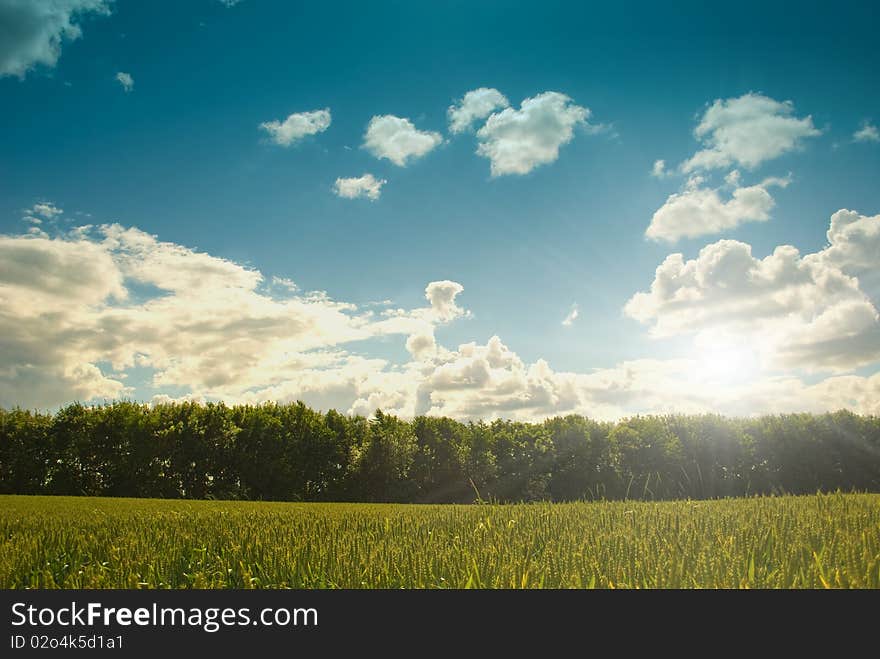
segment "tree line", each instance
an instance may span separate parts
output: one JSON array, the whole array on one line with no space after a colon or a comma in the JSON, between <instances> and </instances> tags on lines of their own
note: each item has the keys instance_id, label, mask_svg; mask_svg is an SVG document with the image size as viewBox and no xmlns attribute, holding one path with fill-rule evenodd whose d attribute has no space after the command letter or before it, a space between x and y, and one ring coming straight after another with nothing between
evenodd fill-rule
<instances>
[{"instance_id":1,"label":"tree line","mask_svg":"<svg viewBox=\"0 0 880 659\"><path fill-rule=\"evenodd\" d=\"M174 498L312 501L433 502L706 498L841 490L880 491L880 418L847 412L732 418L710 415L637 416L614 422L600 422L574 415L530 423L503 420L463 423L446 417L417 417L410 422L378 411L372 419L314 410L301 403L228 406L221 403L178 403L149 406L125 401L99 406L71 404L52 414L18 409L0 410L0 493Z\"/></svg>"}]
</instances>

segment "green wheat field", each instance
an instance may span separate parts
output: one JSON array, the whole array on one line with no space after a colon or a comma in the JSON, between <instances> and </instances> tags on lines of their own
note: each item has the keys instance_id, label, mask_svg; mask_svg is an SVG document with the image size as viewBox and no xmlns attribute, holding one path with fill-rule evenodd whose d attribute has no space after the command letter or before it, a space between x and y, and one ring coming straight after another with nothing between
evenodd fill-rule
<instances>
[{"instance_id":1,"label":"green wheat field","mask_svg":"<svg viewBox=\"0 0 880 659\"><path fill-rule=\"evenodd\" d=\"M415 505L287 503L13 496L0 496L0 588L876 588L880 587L880 494L832 494L828 495L664 502L541 503L509 505Z\"/></svg>"}]
</instances>

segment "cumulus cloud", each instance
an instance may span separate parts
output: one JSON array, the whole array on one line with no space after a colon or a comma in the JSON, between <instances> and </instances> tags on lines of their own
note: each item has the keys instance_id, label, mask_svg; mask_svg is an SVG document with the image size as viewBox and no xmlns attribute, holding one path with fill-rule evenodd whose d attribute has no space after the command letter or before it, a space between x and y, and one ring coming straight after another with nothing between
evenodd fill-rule
<instances>
[{"instance_id":1,"label":"cumulus cloud","mask_svg":"<svg viewBox=\"0 0 880 659\"><path fill-rule=\"evenodd\" d=\"M0 285L0 296L5 306L14 307L16 315L30 318L39 316L44 309L56 310L60 307L76 308L100 303L109 297L119 300L127 297L122 275L110 257L100 245L73 237L68 240L41 238L17 238L2 236L0 240L0 262L4 263Z\"/></svg>"},{"instance_id":2,"label":"cumulus cloud","mask_svg":"<svg viewBox=\"0 0 880 659\"><path fill-rule=\"evenodd\" d=\"M577 105L567 95L551 91L523 100L519 109L507 108L491 115L477 133L479 143L477 154L490 159L490 170L493 177L512 174L526 174L541 165L553 162L559 157L559 148L573 139L575 128L598 129L587 122L592 112L587 108Z\"/></svg>"},{"instance_id":3,"label":"cumulus cloud","mask_svg":"<svg viewBox=\"0 0 880 659\"><path fill-rule=\"evenodd\" d=\"M89 14L109 15L112 0L0 0L0 76L15 76L22 79L39 64L53 69L61 54L62 44L66 41L74 41L82 36L81 20Z\"/></svg>"},{"instance_id":4,"label":"cumulus cloud","mask_svg":"<svg viewBox=\"0 0 880 659\"><path fill-rule=\"evenodd\" d=\"M564 414L582 414L599 419L613 419L636 414L661 413L719 413L731 415L825 411L847 408L862 414L880 413L880 373L872 376L833 376L811 385L794 376L762 377L743 384L721 384L706 376L701 364L692 360L636 360L586 373L555 372L543 359L529 365L494 336L486 344L468 343L392 370L381 361L356 358L317 369L308 369L295 383L291 382L246 395L247 401L302 399L323 409L333 406L353 414L370 415L378 408L406 417L422 414L450 416L462 420L485 420L504 418L531 421Z\"/></svg>"},{"instance_id":5,"label":"cumulus cloud","mask_svg":"<svg viewBox=\"0 0 880 659\"><path fill-rule=\"evenodd\" d=\"M666 163L664 159L659 159L654 162L651 173L651 176L657 178L663 178L667 176L668 172L666 168Z\"/></svg>"},{"instance_id":6,"label":"cumulus cloud","mask_svg":"<svg viewBox=\"0 0 880 659\"><path fill-rule=\"evenodd\" d=\"M572 326L577 319L579 315L579 309L577 304L573 304L569 312L563 320L561 324L567 327Z\"/></svg>"},{"instance_id":7,"label":"cumulus cloud","mask_svg":"<svg viewBox=\"0 0 880 659\"><path fill-rule=\"evenodd\" d=\"M58 208L51 202L39 202L32 207L31 212L46 219L51 219L63 213L63 209Z\"/></svg>"},{"instance_id":8,"label":"cumulus cloud","mask_svg":"<svg viewBox=\"0 0 880 659\"><path fill-rule=\"evenodd\" d=\"M269 135L271 140L278 145L287 147L308 136L323 132L329 128L332 120L329 108L325 109L291 114L283 121L275 120L261 123L259 127Z\"/></svg>"},{"instance_id":9,"label":"cumulus cloud","mask_svg":"<svg viewBox=\"0 0 880 659\"><path fill-rule=\"evenodd\" d=\"M651 326L651 334L658 337L681 335L733 335L754 351L766 367L842 372L880 360L880 316L870 298L860 287L859 280L849 273L858 267L877 263L880 257L852 249L851 239L875 229L871 218L861 218L847 210L835 215L829 234L832 245L826 250L802 256L796 248L785 244L763 259L753 257L750 245L732 240L722 240L704 247L695 259L685 260L681 253L669 255L657 269L649 291L637 293L627 303L624 310L627 315Z\"/></svg>"},{"instance_id":10,"label":"cumulus cloud","mask_svg":"<svg viewBox=\"0 0 880 659\"><path fill-rule=\"evenodd\" d=\"M868 217L851 210L841 209L832 215L829 228L826 235L829 245L821 254L830 262L853 274L859 274L880 269L880 215Z\"/></svg>"},{"instance_id":11,"label":"cumulus cloud","mask_svg":"<svg viewBox=\"0 0 880 659\"><path fill-rule=\"evenodd\" d=\"M380 197L382 186L388 182L383 179L376 179L372 174L366 173L360 177L346 178L337 178L334 187L335 194L340 197L350 199L365 197L373 201L377 200Z\"/></svg>"},{"instance_id":12,"label":"cumulus cloud","mask_svg":"<svg viewBox=\"0 0 880 659\"><path fill-rule=\"evenodd\" d=\"M735 415L805 411L817 412L847 408L863 413L875 413L880 407L876 395L880 387L880 374L871 377L833 376L811 386L794 376L760 376L745 382L720 382L696 359L634 360L584 373L556 371L543 359L528 364L497 337L493 336L484 344L473 342L460 345L454 350L439 349L433 357L422 361L402 378L383 382L384 394L397 401L396 411L410 416L414 414L445 415L465 420L505 418L532 420L573 413L604 419L615 419L626 415L650 413L719 413ZM370 413L377 407L361 403L360 413ZM394 384L404 387L395 392Z\"/></svg>"},{"instance_id":13,"label":"cumulus cloud","mask_svg":"<svg viewBox=\"0 0 880 659\"><path fill-rule=\"evenodd\" d=\"M456 302L456 298L464 289L462 285L456 282L448 280L431 282L426 288L425 293L425 297L430 304L431 311L438 321L447 322L464 314L464 310L457 306Z\"/></svg>"},{"instance_id":14,"label":"cumulus cloud","mask_svg":"<svg viewBox=\"0 0 880 659\"><path fill-rule=\"evenodd\" d=\"M865 120L862 124L860 129L853 134L853 140L856 142L880 142L880 132L876 126Z\"/></svg>"},{"instance_id":15,"label":"cumulus cloud","mask_svg":"<svg viewBox=\"0 0 880 659\"><path fill-rule=\"evenodd\" d=\"M741 173L737 170L732 170L724 177L724 181L727 186L731 188L736 188L740 187L741 179ZM787 184L789 180L784 180L783 183Z\"/></svg>"},{"instance_id":16,"label":"cumulus cloud","mask_svg":"<svg viewBox=\"0 0 880 659\"><path fill-rule=\"evenodd\" d=\"M475 122L486 118L497 109L507 108L510 104L507 98L496 89L483 87L467 92L462 99L448 108L447 112L450 133L457 134L469 130Z\"/></svg>"},{"instance_id":17,"label":"cumulus cloud","mask_svg":"<svg viewBox=\"0 0 880 659\"><path fill-rule=\"evenodd\" d=\"M739 173L735 171L727 176L726 183L735 188L728 200L722 199L719 189L703 187L702 177L696 177L689 180L683 191L669 196L663 206L655 212L645 234L649 239L673 242L685 237L689 238L716 233L735 228L744 222L768 220L775 203L767 189L774 186L786 187L790 180L786 178L768 178L756 185L739 187Z\"/></svg>"},{"instance_id":18,"label":"cumulus cloud","mask_svg":"<svg viewBox=\"0 0 880 659\"><path fill-rule=\"evenodd\" d=\"M293 395L302 381L314 388L324 373L356 368L363 372L377 366L347 352L346 345L377 337L429 333L436 324L448 321L464 313L454 300L463 288L449 281L428 284L430 305L377 316L353 304L335 301L322 292L299 293L294 286L278 286L254 269L173 243L162 242L138 229L109 225L87 228L54 237L0 236L0 331L3 347L0 363L0 391L7 392L0 405L54 405L78 398L84 400L128 393L122 373L135 366L153 369L152 387L182 389L204 397L243 400L281 387ZM17 383L34 385L17 391Z\"/></svg>"},{"instance_id":19,"label":"cumulus cloud","mask_svg":"<svg viewBox=\"0 0 880 659\"><path fill-rule=\"evenodd\" d=\"M118 72L115 77L115 78L120 84L125 92L127 93L133 90L134 84L133 78L130 74L123 72Z\"/></svg>"},{"instance_id":20,"label":"cumulus cloud","mask_svg":"<svg viewBox=\"0 0 880 659\"><path fill-rule=\"evenodd\" d=\"M691 359L649 360L643 359L625 362L613 368L597 370L582 378L582 386L597 418L615 419L625 415L652 413L717 413L734 416L804 412L818 413L846 408L862 414L875 414L880 407L876 397L880 383L880 374L869 377L851 376L832 376L811 385L794 376L762 376L739 382L719 382L700 361Z\"/></svg>"},{"instance_id":21,"label":"cumulus cloud","mask_svg":"<svg viewBox=\"0 0 880 659\"><path fill-rule=\"evenodd\" d=\"M322 292L302 292L288 279L267 276L252 268L118 225L105 225L49 236L0 236L0 406L50 407L76 399L86 401L143 394L157 403L174 399L223 400L233 403L301 400L317 408L369 415L378 408L400 415L443 414L462 419L510 418L532 420L573 412L606 419L639 413L714 411L729 414L826 410L846 407L862 413L880 413L880 376L836 375L808 384L793 375L757 375L749 380L719 381L698 359L634 360L586 372L557 371L541 358L527 362L497 336L449 349L438 342L434 330L469 315L458 301L465 289L452 279L430 282L425 289L425 305L384 311L337 300ZM839 215L830 234L833 244L823 252L802 257L786 246L764 259L753 258L747 245L726 240L706 248L695 261L667 258L650 291L630 304L629 314L655 325L655 333L667 335L705 329L738 330L746 340L787 348L785 356L809 365L833 358L834 365L863 363L871 350L870 326L854 332L858 321L878 323L853 277L842 272L837 262L863 267L862 255L847 252L857 232L872 231L874 218ZM405 344L409 357L399 362L363 354L371 339L395 338ZM151 374L148 387L131 388L127 376L134 369Z\"/></svg>"},{"instance_id":22,"label":"cumulus cloud","mask_svg":"<svg viewBox=\"0 0 880 659\"><path fill-rule=\"evenodd\" d=\"M875 306L880 307L880 215L865 216L851 210L841 209L832 215L829 229L827 233L828 245L820 254L827 262L836 266L848 274L858 277L860 286L871 298Z\"/></svg>"},{"instance_id":23,"label":"cumulus cloud","mask_svg":"<svg viewBox=\"0 0 880 659\"><path fill-rule=\"evenodd\" d=\"M41 224L43 220L52 220L64 213L63 210L55 206L52 202L46 201L35 203L31 208L24 210L24 215L22 219L33 224Z\"/></svg>"},{"instance_id":24,"label":"cumulus cloud","mask_svg":"<svg viewBox=\"0 0 880 659\"><path fill-rule=\"evenodd\" d=\"M810 411L817 412L847 408L866 415L880 412L880 374L869 377L847 375L830 377L810 385L793 376L760 377L745 383L720 383L704 370L703 364L691 359L635 360L585 373L560 372L552 369L546 361L525 362L495 335L484 344L470 342L450 351L424 338L424 348L415 350L414 360L404 365L390 365L380 360L352 357L325 364L305 366L298 378L246 394L246 401L302 399L322 409L333 407L369 417L377 408L409 418L417 414L445 415L464 420L507 418L532 421L558 415L576 413L600 419L614 419L635 414L660 413L717 413L737 415ZM411 338L406 341L412 349L421 342Z\"/></svg>"},{"instance_id":25,"label":"cumulus cloud","mask_svg":"<svg viewBox=\"0 0 880 659\"><path fill-rule=\"evenodd\" d=\"M392 115L382 115L372 117L365 134L363 146L376 158L387 159L399 166L405 166L412 161L422 157L442 143L442 137L438 132L418 130L410 120Z\"/></svg>"},{"instance_id":26,"label":"cumulus cloud","mask_svg":"<svg viewBox=\"0 0 880 659\"><path fill-rule=\"evenodd\" d=\"M406 350L416 359L421 359L432 356L436 353L437 349L436 339L432 332L423 332L425 333L414 334L408 337L406 343Z\"/></svg>"},{"instance_id":27,"label":"cumulus cloud","mask_svg":"<svg viewBox=\"0 0 880 659\"><path fill-rule=\"evenodd\" d=\"M794 105L789 101L781 102L760 94L749 93L739 97L714 101L703 114L694 132L695 136L704 147L682 164L681 169L686 173L699 169L712 169L737 165L751 170L764 162L800 148L804 139L820 135L821 131L815 128L811 116L799 118L794 115Z\"/></svg>"}]
</instances>

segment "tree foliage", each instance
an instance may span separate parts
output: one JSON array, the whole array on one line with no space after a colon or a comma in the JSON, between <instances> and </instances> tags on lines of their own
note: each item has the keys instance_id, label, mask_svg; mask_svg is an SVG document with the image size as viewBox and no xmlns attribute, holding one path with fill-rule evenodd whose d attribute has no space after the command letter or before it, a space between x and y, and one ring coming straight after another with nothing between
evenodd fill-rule
<instances>
[{"instance_id":1,"label":"tree foliage","mask_svg":"<svg viewBox=\"0 0 880 659\"><path fill-rule=\"evenodd\" d=\"M229 406L219 403L179 403L150 406L125 401L101 406L68 405L52 415L18 409L0 411L0 493L181 498L324 501L453 502L606 499L698 499L777 493L799 494L838 490L880 491L880 418L859 416L845 411L820 415L800 414L734 419L711 415L640 416L609 423L572 415L534 423L507 421L464 423L447 418L421 417L408 421L377 411L373 419L312 410L302 403Z\"/></svg>"}]
</instances>

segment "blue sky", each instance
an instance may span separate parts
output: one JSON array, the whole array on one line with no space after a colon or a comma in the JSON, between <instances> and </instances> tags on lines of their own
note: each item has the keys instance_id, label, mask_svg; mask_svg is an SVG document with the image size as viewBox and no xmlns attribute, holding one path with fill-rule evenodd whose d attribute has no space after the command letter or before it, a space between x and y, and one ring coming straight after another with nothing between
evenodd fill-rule
<instances>
[{"instance_id":1,"label":"blue sky","mask_svg":"<svg viewBox=\"0 0 880 659\"><path fill-rule=\"evenodd\" d=\"M847 407L873 413L880 397L876 278L880 212L876 6L860 4L741 3L727 10L691 3L588 7L578 3L342 3L331 6L258 0L173 2L0 0L0 201L0 231L7 241L6 323L19 330L40 318L53 354L38 363L13 339L5 343L0 405L53 406L75 398L181 396L235 400L294 399L363 413L375 403L399 412L532 418L573 411L604 417L647 411L712 409L732 413ZM279 352L260 351L223 328L223 282L214 282L206 332L188 340L245 345L219 377L207 377L215 362L194 365L185 345L123 337L102 354L106 317L129 312L151 327L185 322L143 304L169 295L157 274L134 273L131 238L120 248L97 228L110 223L155 237L152 253L140 257L170 271L157 253L171 245L250 270L296 282L310 330L327 340L288 345L278 313L296 326L301 310L241 305L229 314L279 321L263 342L304 358L276 369ZM657 267L672 253L693 261L703 248L728 239L749 246L756 260L784 245L797 247L811 275L726 296L742 278L730 270L731 282L689 285L681 296L626 304L651 288ZM389 115L407 120L437 145L399 165L364 146L371 119ZM48 273L72 281L119 276L128 296L85 296L70 316L49 313L58 293L40 289ZM448 110L481 87L498 91L508 102L457 135L450 130ZM332 119L326 129L280 145L261 124L327 108ZM327 329L311 291L324 291L351 318L372 310L377 322ZM334 182L367 174L385 182L376 199L339 197ZM511 148L521 170L492 175L492 159L475 151ZM528 98L559 100L510 138ZM558 156L532 166L524 154L533 139L558 148ZM828 243L829 218L842 208L854 211L837 245ZM85 273L78 258L97 245L108 258L108 270ZM425 293L429 282L447 282L455 312ZM431 354L406 349L408 336L433 336ZM707 149L722 163L685 169L691 156ZM555 123L582 112L567 140ZM665 207L664 224L652 240L645 232ZM493 335L504 345L505 360L491 358ZM851 283L831 285L818 264ZM380 325L389 306L401 326ZM669 206L671 195L686 196L687 209ZM48 216L33 209L42 203L64 212ZM744 303L767 294L760 311ZM772 268L739 262L745 273ZM317 354L333 355L332 363L309 361ZM70 233L84 223L96 226L90 233ZM666 164L663 175L651 176L658 159ZM702 301L681 309L688 294ZM575 304L578 317L563 324Z\"/></svg>"}]
</instances>

